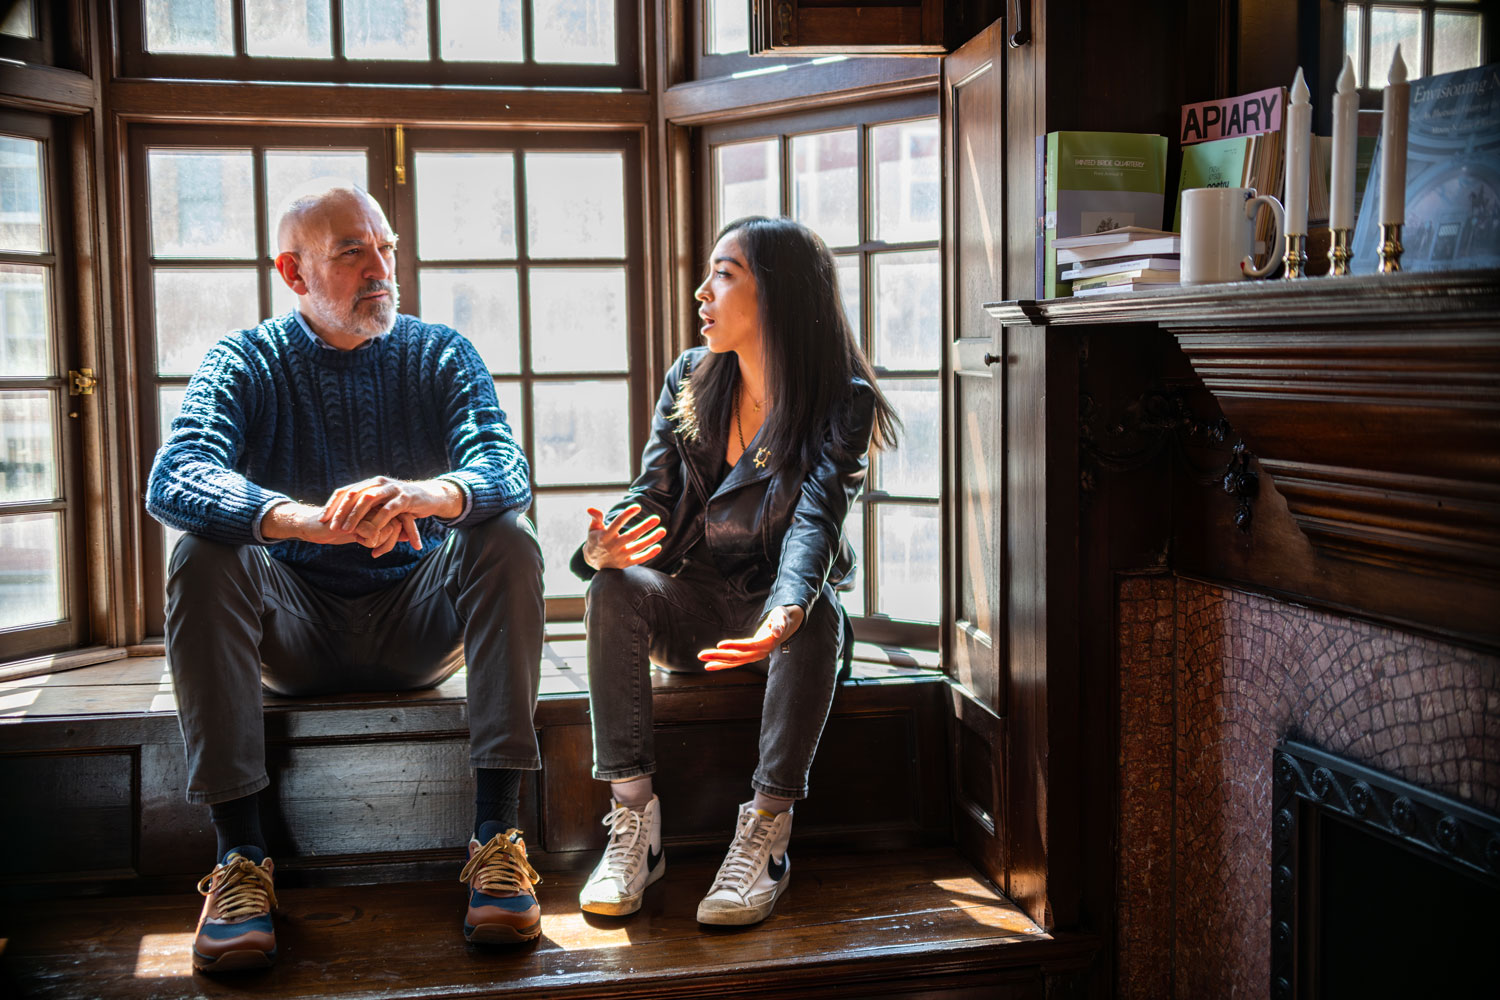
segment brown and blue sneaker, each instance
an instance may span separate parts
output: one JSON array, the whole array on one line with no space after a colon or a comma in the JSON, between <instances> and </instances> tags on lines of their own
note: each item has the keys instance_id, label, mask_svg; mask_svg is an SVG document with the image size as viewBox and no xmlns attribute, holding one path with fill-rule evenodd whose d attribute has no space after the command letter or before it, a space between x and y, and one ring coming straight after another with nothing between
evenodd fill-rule
<instances>
[{"instance_id":1,"label":"brown and blue sneaker","mask_svg":"<svg viewBox=\"0 0 1500 1000\"><path fill-rule=\"evenodd\" d=\"M469 844L469 859L459 878L469 886L469 901L464 923L464 936L469 942L483 944L519 943L534 940L541 935L541 914L534 887L542 879L528 862L522 832L514 827L503 831L499 822L485 822Z\"/></svg>"},{"instance_id":2,"label":"brown and blue sneaker","mask_svg":"<svg viewBox=\"0 0 1500 1000\"><path fill-rule=\"evenodd\" d=\"M228 850L220 864L199 882L197 891L206 896L192 948L192 963L196 970L213 973L269 967L277 954L271 911L276 905L273 881L273 862L257 847L243 846Z\"/></svg>"}]
</instances>

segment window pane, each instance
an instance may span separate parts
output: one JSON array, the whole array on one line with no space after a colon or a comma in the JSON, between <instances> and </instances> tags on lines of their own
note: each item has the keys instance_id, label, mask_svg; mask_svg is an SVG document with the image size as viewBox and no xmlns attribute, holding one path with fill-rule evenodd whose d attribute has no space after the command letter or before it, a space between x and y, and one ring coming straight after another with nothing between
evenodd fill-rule
<instances>
[{"instance_id":1,"label":"window pane","mask_svg":"<svg viewBox=\"0 0 1500 1000\"><path fill-rule=\"evenodd\" d=\"M423 268L420 273L420 315L424 321L449 325L466 336L474 345L492 373L517 373L521 371L517 272L514 268L468 269Z\"/></svg>"},{"instance_id":2,"label":"window pane","mask_svg":"<svg viewBox=\"0 0 1500 1000\"><path fill-rule=\"evenodd\" d=\"M710 0L706 5L708 9L708 54L748 52L749 24L749 0ZM729 215L726 220L735 218Z\"/></svg>"},{"instance_id":3,"label":"window pane","mask_svg":"<svg viewBox=\"0 0 1500 1000\"><path fill-rule=\"evenodd\" d=\"M507 152L468 152L418 151L414 157L417 215L417 248L422 260L512 258L516 257L515 218L514 155Z\"/></svg>"},{"instance_id":4,"label":"window pane","mask_svg":"<svg viewBox=\"0 0 1500 1000\"><path fill-rule=\"evenodd\" d=\"M941 357L941 297L939 251L933 250L871 254L874 309L874 364L888 370L938 369Z\"/></svg>"},{"instance_id":5,"label":"window pane","mask_svg":"<svg viewBox=\"0 0 1500 1000\"><path fill-rule=\"evenodd\" d=\"M937 240L940 235L939 127L936 118L873 127L869 131L872 158L874 162L874 238L890 242Z\"/></svg>"},{"instance_id":6,"label":"window pane","mask_svg":"<svg viewBox=\"0 0 1500 1000\"><path fill-rule=\"evenodd\" d=\"M64 619L63 584L61 570L61 516L57 512L0 517L0 630L54 622Z\"/></svg>"},{"instance_id":7,"label":"window pane","mask_svg":"<svg viewBox=\"0 0 1500 1000\"><path fill-rule=\"evenodd\" d=\"M442 59L450 61L517 62L523 61L521 0L442 0L439 16Z\"/></svg>"},{"instance_id":8,"label":"window pane","mask_svg":"<svg viewBox=\"0 0 1500 1000\"><path fill-rule=\"evenodd\" d=\"M58 497L54 392L46 390L0 391L0 502L8 503L51 500Z\"/></svg>"},{"instance_id":9,"label":"window pane","mask_svg":"<svg viewBox=\"0 0 1500 1000\"><path fill-rule=\"evenodd\" d=\"M315 180L327 179L331 187L335 182L356 185L367 190L369 186L366 153L362 150L322 150L315 152L303 150L267 150L265 154L266 210L273 253L281 249L276 243L276 229L288 200L298 188Z\"/></svg>"},{"instance_id":10,"label":"window pane","mask_svg":"<svg viewBox=\"0 0 1500 1000\"><path fill-rule=\"evenodd\" d=\"M252 175L253 159L250 150L174 151L151 150L148 155L153 255L160 257L252 258L256 255Z\"/></svg>"},{"instance_id":11,"label":"window pane","mask_svg":"<svg viewBox=\"0 0 1500 1000\"><path fill-rule=\"evenodd\" d=\"M47 268L0 263L0 377L48 376L54 374L54 364L50 342L51 322L48 289L49 272Z\"/></svg>"},{"instance_id":12,"label":"window pane","mask_svg":"<svg viewBox=\"0 0 1500 1000\"><path fill-rule=\"evenodd\" d=\"M799 136L792 138L793 183L792 216L813 229L831 246L847 246L859 243L859 227L856 130L848 130Z\"/></svg>"},{"instance_id":13,"label":"window pane","mask_svg":"<svg viewBox=\"0 0 1500 1000\"><path fill-rule=\"evenodd\" d=\"M1432 73L1437 74L1451 72L1480 65L1480 32L1481 18L1477 14L1435 13Z\"/></svg>"},{"instance_id":14,"label":"window pane","mask_svg":"<svg viewBox=\"0 0 1500 1000\"><path fill-rule=\"evenodd\" d=\"M247 0L245 9L247 52L253 56L316 58L331 58L332 47L328 0Z\"/></svg>"},{"instance_id":15,"label":"window pane","mask_svg":"<svg viewBox=\"0 0 1500 1000\"><path fill-rule=\"evenodd\" d=\"M345 55L352 59L428 60L427 0L343 0L343 26Z\"/></svg>"},{"instance_id":16,"label":"window pane","mask_svg":"<svg viewBox=\"0 0 1500 1000\"><path fill-rule=\"evenodd\" d=\"M713 228L717 231L729 222L746 216L761 215L775 217L781 215L780 141L772 139L718 146L715 151L716 215Z\"/></svg>"},{"instance_id":17,"label":"window pane","mask_svg":"<svg viewBox=\"0 0 1500 1000\"><path fill-rule=\"evenodd\" d=\"M899 445L896 450L876 452L876 488L895 494L938 497L940 491L941 419L941 398L939 381L924 379L881 379L881 388L903 422Z\"/></svg>"},{"instance_id":18,"label":"window pane","mask_svg":"<svg viewBox=\"0 0 1500 1000\"><path fill-rule=\"evenodd\" d=\"M544 592L546 597L576 597L584 594L588 583L575 576L569 567L573 554L586 537L589 520L586 509L591 506L606 512L624 493L623 488L608 492L570 493L542 493L535 499L534 512L542 553L545 561Z\"/></svg>"},{"instance_id":19,"label":"window pane","mask_svg":"<svg viewBox=\"0 0 1500 1000\"><path fill-rule=\"evenodd\" d=\"M146 0L145 11L146 49L151 52L221 55L233 55L231 0Z\"/></svg>"},{"instance_id":20,"label":"window pane","mask_svg":"<svg viewBox=\"0 0 1500 1000\"><path fill-rule=\"evenodd\" d=\"M1366 86L1365 68L1362 61L1362 8L1356 4L1346 4L1344 8L1344 53L1352 58L1357 87Z\"/></svg>"},{"instance_id":21,"label":"window pane","mask_svg":"<svg viewBox=\"0 0 1500 1000\"><path fill-rule=\"evenodd\" d=\"M42 146L38 140L9 136L0 136L0 249L25 252L43 252L48 249L43 211Z\"/></svg>"},{"instance_id":22,"label":"window pane","mask_svg":"<svg viewBox=\"0 0 1500 1000\"><path fill-rule=\"evenodd\" d=\"M23 38L34 38L36 30L33 9L33 0L19 0L10 5L9 9L0 20L0 33Z\"/></svg>"},{"instance_id":23,"label":"window pane","mask_svg":"<svg viewBox=\"0 0 1500 1000\"><path fill-rule=\"evenodd\" d=\"M616 63L615 32L615 0L533 0L534 33L533 50L535 60L542 63L611 64Z\"/></svg>"},{"instance_id":24,"label":"window pane","mask_svg":"<svg viewBox=\"0 0 1500 1000\"><path fill-rule=\"evenodd\" d=\"M858 253L835 256L839 286L844 308L856 341L862 343L862 318L860 276L860 261Z\"/></svg>"},{"instance_id":25,"label":"window pane","mask_svg":"<svg viewBox=\"0 0 1500 1000\"><path fill-rule=\"evenodd\" d=\"M841 604L851 615L862 616L866 613L864 597L865 562L864 553L864 519L870 509L862 502L857 502L846 519L843 529L844 536L850 543L856 558L856 566L852 578L854 586L852 590L839 592Z\"/></svg>"},{"instance_id":26,"label":"window pane","mask_svg":"<svg viewBox=\"0 0 1500 1000\"><path fill-rule=\"evenodd\" d=\"M627 382L611 381L541 382L534 384L533 426L535 435L534 476L539 484L625 482L629 477L629 398Z\"/></svg>"},{"instance_id":27,"label":"window pane","mask_svg":"<svg viewBox=\"0 0 1500 1000\"><path fill-rule=\"evenodd\" d=\"M1370 9L1370 43L1369 86L1379 89L1386 86L1396 44L1400 44L1403 61L1411 78L1421 76L1422 30L1422 11L1413 9L1375 6Z\"/></svg>"},{"instance_id":28,"label":"window pane","mask_svg":"<svg viewBox=\"0 0 1500 1000\"><path fill-rule=\"evenodd\" d=\"M628 369L628 312L626 272L623 267L578 269L537 268L530 271L532 369L539 372L589 371L623 371Z\"/></svg>"},{"instance_id":29,"label":"window pane","mask_svg":"<svg viewBox=\"0 0 1500 1000\"><path fill-rule=\"evenodd\" d=\"M520 445L524 440L524 410L522 402L521 386L519 382L496 380L495 385L498 402L515 441Z\"/></svg>"},{"instance_id":30,"label":"window pane","mask_svg":"<svg viewBox=\"0 0 1500 1000\"><path fill-rule=\"evenodd\" d=\"M527 153L525 160L528 206L528 246L531 257L556 257L617 258L625 256L624 164L622 154L614 152L595 153Z\"/></svg>"},{"instance_id":31,"label":"window pane","mask_svg":"<svg viewBox=\"0 0 1500 1000\"><path fill-rule=\"evenodd\" d=\"M919 506L886 503L876 505L878 612L897 619L936 622L940 606L938 570L939 536L939 509L935 506Z\"/></svg>"},{"instance_id":32,"label":"window pane","mask_svg":"<svg viewBox=\"0 0 1500 1000\"><path fill-rule=\"evenodd\" d=\"M172 423L180 413L186 390L185 386L175 385L158 387L158 420L160 437L159 442L165 442L169 435Z\"/></svg>"},{"instance_id":33,"label":"window pane","mask_svg":"<svg viewBox=\"0 0 1500 1000\"><path fill-rule=\"evenodd\" d=\"M161 374L193 374L206 352L227 332L251 327L259 322L256 269L174 269L160 268L153 271L157 368Z\"/></svg>"}]
</instances>

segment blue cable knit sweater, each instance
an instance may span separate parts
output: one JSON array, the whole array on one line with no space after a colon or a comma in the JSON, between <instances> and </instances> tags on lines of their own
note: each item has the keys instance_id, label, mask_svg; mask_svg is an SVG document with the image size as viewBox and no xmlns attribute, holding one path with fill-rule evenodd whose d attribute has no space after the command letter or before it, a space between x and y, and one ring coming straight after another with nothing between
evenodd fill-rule
<instances>
[{"instance_id":1,"label":"blue cable knit sweater","mask_svg":"<svg viewBox=\"0 0 1500 1000\"><path fill-rule=\"evenodd\" d=\"M145 498L149 514L173 528L232 544L268 544L270 554L315 586L346 597L366 594L399 581L445 538L453 523L426 517L417 523L424 547L418 552L404 541L378 560L363 545L320 545L294 540L266 542L258 530L263 513L286 499L321 505L335 489L379 474L412 481L443 476L461 487L468 507L462 523L475 523L507 510L526 509L531 503L528 463L500 411L489 371L469 341L450 328L401 315L391 332L357 351L330 351L313 342L290 313L227 336L211 349L187 388L181 412L155 459Z\"/></svg>"}]
</instances>

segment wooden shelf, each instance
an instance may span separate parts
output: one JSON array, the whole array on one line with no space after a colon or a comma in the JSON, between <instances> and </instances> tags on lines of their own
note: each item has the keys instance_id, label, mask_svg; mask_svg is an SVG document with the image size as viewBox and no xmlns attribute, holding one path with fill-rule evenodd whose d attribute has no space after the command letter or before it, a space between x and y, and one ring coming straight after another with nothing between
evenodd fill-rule
<instances>
[{"instance_id":1,"label":"wooden shelf","mask_svg":"<svg viewBox=\"0 0 1500 1000\"><path fill-rule=\"evenodd\" d=\"M1483 595L1500 601L1500 270L1443 273L1412 273L1168 288L1093 298L998 302L984 307L1014 338L1029 328L1072 328L1079 334L1125 324L1152 324L1170 332L1234 428L1273 480L1301 531L1323 555L1480 585Z\"/></svg>"},{"instance_id":2,"label":"wooden shelf","mask_svg":"<svg viewBox=\"0 0 1500 1000\"><path fill-rule=\"evenodd\" d=\"M1005 301L984 304L987 312L1006 326L1067 326L1149 322L1166 329L1277 328L1344 319L1369 325L1390 326L1452 318L1492 324L1500 319L1500 270L1442 273L1417 273L1242 282L1196 286L1176 286L1095 297Z\"/></svg>"}]
</instances>

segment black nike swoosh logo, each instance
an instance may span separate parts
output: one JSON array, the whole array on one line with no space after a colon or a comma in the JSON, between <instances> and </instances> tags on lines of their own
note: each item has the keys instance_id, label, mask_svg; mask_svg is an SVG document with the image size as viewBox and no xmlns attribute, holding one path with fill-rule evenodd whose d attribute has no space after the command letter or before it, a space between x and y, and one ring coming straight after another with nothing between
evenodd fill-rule
<instances>
[{"instance_id":1,"label":"black nike swoosh logo","mask_svg":"<svg viewBox=\"0 0 1500 1000\"><path fill-rule=\"evenodd\" d=\"M648 871L654 870L660 862L663 856L663 852L657 851L651 851L648 847L648 854L647 865Z\"/></svg>"},{"instance_id":2,"label":"black nike swoosh logo","mask_svg":"<svg viewBox=\"0 0 1500 1000\"><path fill-rule=\"evenodd\" d=\"M787 856L785 853L779 863L774 857L769 858L767 870L773 881L780 881L785 874L787 866Z\"/></svg>"}]
</instances>

